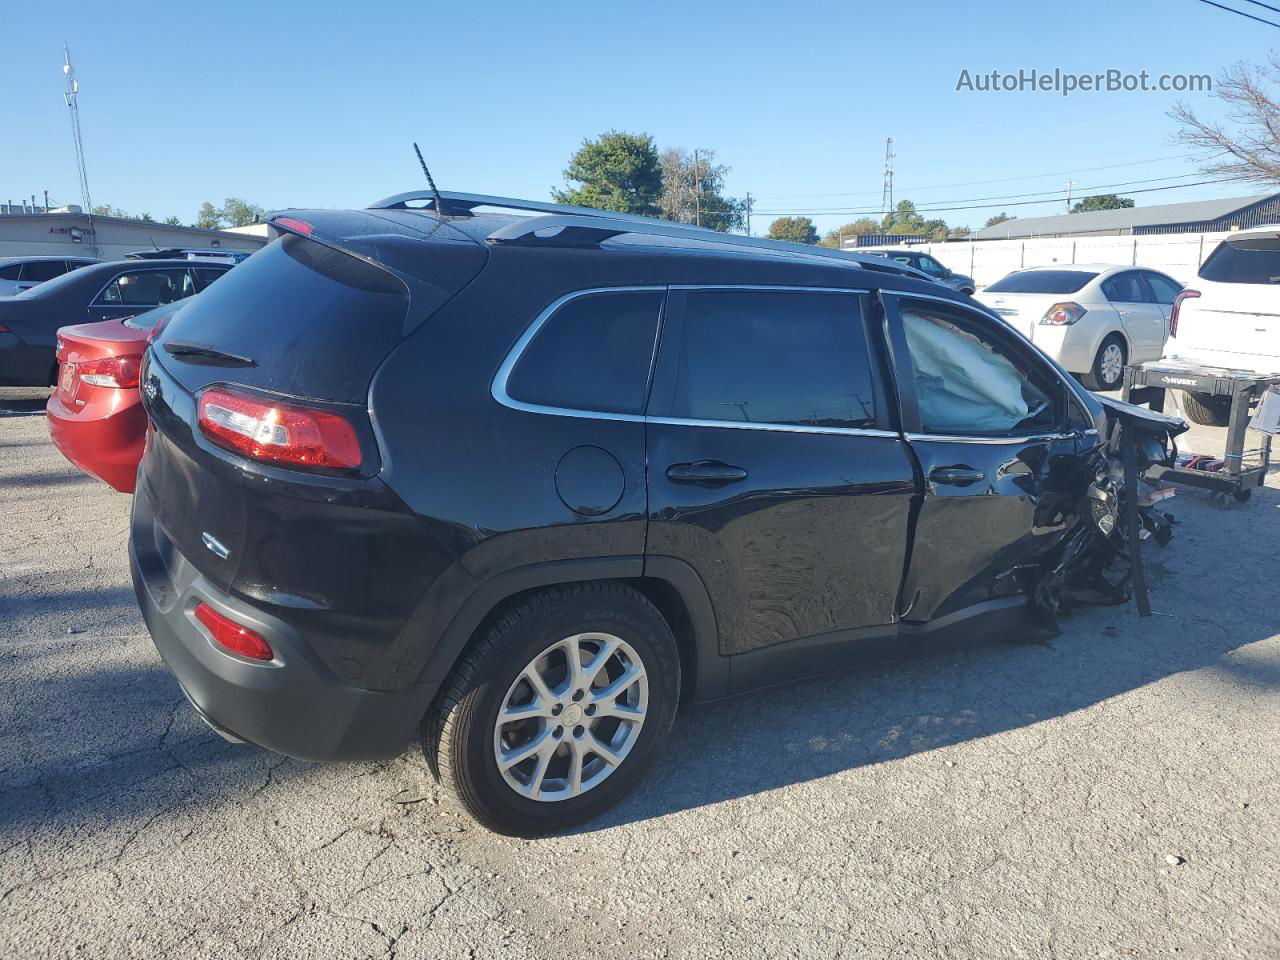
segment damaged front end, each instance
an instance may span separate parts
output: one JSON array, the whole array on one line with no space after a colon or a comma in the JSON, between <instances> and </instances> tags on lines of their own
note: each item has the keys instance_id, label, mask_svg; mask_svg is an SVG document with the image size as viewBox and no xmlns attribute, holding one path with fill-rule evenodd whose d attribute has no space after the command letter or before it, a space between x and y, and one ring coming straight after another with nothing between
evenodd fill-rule
<instances>
[{"instance_id":1,"label":"damaged front end","mask_svg":"<svg viewBox=\"0 0 1280 960\"><path fill-rule=\"evenodd\" d=\"M1059 616L1080 605L1112 605L1127 602L1133 592L1142 616L1150 615L1140 545L1149 539L1164 547L1172 537L1173 516L1155 507L1162 494L1141 477L1152 465L1172 466L1177 454L1174 438L1189 429L1185 421L1104 396L1095 396L1103 408L1098 427L1103 440L1094 450L1085 476L1091 482L1082 490L1078 525L1044 561L1029 594L1036 617L1043 624L1056 632Z\"/></svg>"}]
</instances>

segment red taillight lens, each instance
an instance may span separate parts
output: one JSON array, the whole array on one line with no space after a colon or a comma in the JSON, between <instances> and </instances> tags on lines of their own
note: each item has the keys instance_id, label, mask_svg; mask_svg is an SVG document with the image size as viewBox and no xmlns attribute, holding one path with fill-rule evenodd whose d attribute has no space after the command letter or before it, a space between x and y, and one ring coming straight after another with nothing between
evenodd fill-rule
<instances>
[{"instance_id":1,"label":"red taillight lens","mask_svg":"<svg viewBox=\"0 0 1280 960\"><path fill-rule=\"evenodd\" d=\"M360 467L362 460L360 444L353 425L341 415L283 402L266 400L243 393L222 388L209 388L201 395L198 407L198 422L204 433L216 443L260 461L300 466L350 469Z\"/></svg>"},{"instance_id":2,"label":"red taillight lens","mask_svg":"<svg viewBox=\"0 0 1280 960\"><path fill-rule=\"evenodd\" d=\"M195 617L210 633L214 641L228 650L242 656L259 660L271 660L275 657L272 649L262 636L219 613L205 603L199 602L194 612Z\"/></svg>"},{"instance_id":3,"label":"red taillight lens","mask_svg":"<svg viewBox=\"0 0 1280 960\"><path fill-rule=\"evenodd\" d=\"M0 333L7 333L11 332L7 326L1 323L0 324Z\"/></svg>"},{"instance_id":4,"label":"red taillight lens","mask_svg":"<svg viewBox=\"0 0 1280 960\"><path fill-rule=\"evenodd\" d=\"M102 358L78 363L75 367L76 375L81 381L94 386L116 388L136 388L139 383L139 377L142 355L128 355Z\"/></svg>"},{"instance_id":5,"label":"red taillight lens","mask_svg":"<svg viewBox=\"0 0 1280 960\"><path fill-rule=\"evenodd\" d=\"M1039 322L1045 325L1068 325L1076 322L1088 312L1080 304L1073 302L1062 302L1051 305Z\"/></svg>"},{"instance_id":6,"label":"red taillight lens","mask_svg":"<svg viewBox=\"0 0 1280 960\"><path fill-rule=\"evenodd\" d=\"M1176 337L1181 305L1185 299L1199 298L1201 294L1198 290L1186 289L1181 292L1176 296L1171 308L1169 337Z\"/></svg>"}]
</instances>

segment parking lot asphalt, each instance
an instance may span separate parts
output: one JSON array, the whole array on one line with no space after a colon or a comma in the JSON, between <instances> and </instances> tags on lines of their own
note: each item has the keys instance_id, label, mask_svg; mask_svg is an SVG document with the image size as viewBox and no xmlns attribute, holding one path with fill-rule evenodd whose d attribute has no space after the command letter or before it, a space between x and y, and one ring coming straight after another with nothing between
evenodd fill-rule
<instances>
[{"instance_id":1,"label":"parking lot asphalt","mask_svg":"<svg viewBox=\"0 0 1280 960\"><path fill-rule=\"evenodd\" d=\"M1276 601L1280 474L1243 506L1184 490L1169 505L1180 523L1172 546L1147 552L1155 617L1140 619L1132 605L1081 612L1052 641L992 639L963 650L773 691L683 715L648 781L620 807L575 834L530 842L497 837L473 825L434 783L416 749L389 763L312 766L220 740L201 724L156 656L133 602L124 547L130 500L66 464L48 440L41 400L0 399L0 957L860 957L1280 957L1280 606ZM1199 431L1189 445L1219 443L1222 431Z\"/></svg>"}]
</instances>

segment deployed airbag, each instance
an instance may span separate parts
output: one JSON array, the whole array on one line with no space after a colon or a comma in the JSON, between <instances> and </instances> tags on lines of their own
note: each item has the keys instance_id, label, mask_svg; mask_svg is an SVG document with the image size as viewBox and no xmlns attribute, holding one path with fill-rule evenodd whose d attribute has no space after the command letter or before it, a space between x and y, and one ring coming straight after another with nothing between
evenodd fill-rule
<instances>
[{"instance_id":1,"label":"deployed airbag","mask_svg":"<svg viewBox=\"0 0 1280 960\"><path fill-rule=\"evenodd\" d=\"M921 425L925 431L1000 433L1008 431L1046 407L1049 402L1018 370L1009 359L996 352L975 337L941 319L908 310L903 312L902 320L914 367Z\"/></svg>"}]
</instances>

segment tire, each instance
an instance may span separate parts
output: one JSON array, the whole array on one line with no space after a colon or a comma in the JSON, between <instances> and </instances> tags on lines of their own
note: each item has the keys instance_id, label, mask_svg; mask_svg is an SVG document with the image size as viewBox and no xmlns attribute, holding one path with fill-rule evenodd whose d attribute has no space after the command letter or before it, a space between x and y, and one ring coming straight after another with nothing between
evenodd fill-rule
<instances>
[{"instance_id":1,"label":"tire","mask_svg":"<svg viewBox=\"0 0 1280 960\"><path fill-rule=\"evenodd\" d=\"M1127 350L1122 337L1113 333L1104 338L1098 349L1090 371L1080 376L1080 381L1087 389L1095 391L1107 391L1117 389L1122 385L1124 368L1127 362Z\"/></svg>"},{"instance_id":2,"label":"tire","mask_svg":"<svg viewBox=\"0 0 1280 960\"><path fill-rule=\"evenodd\" d=\"M1224 426L1228 425L1230 407L1220 399L1207 394L1200 394L1180 391L1182 410L1195 424L1210 426Z\"/></svg>"},{"instance_id":3,"label":"tire","mask_svg":"<svg viewBox=\"0 0 1280 960\"><path fill-rule=\"evenodd\" d=\"M452 671L435 708L423 721L423 748L432 767L470 815L482 825L501 834L531 837L562 831L593 818L622 799L640 780L672 726L681 687L680 660L672 631L657 609L638 591L616 582L559 585L525 597L488 624ZM615 651L599 667L596 677L571 678L568 651L577 650L580 665L587 668L609 649ZM510 708L531 715L499 723L499 711ZM642 673L610 696L600 696L621 683L638 666ZM525 759L500 768L499 751L509 758L525 753ZM542 681L543 696L528 678L535 674ZM582 789L574 793L574 769Z\"/></svg>"}]
</instances>

